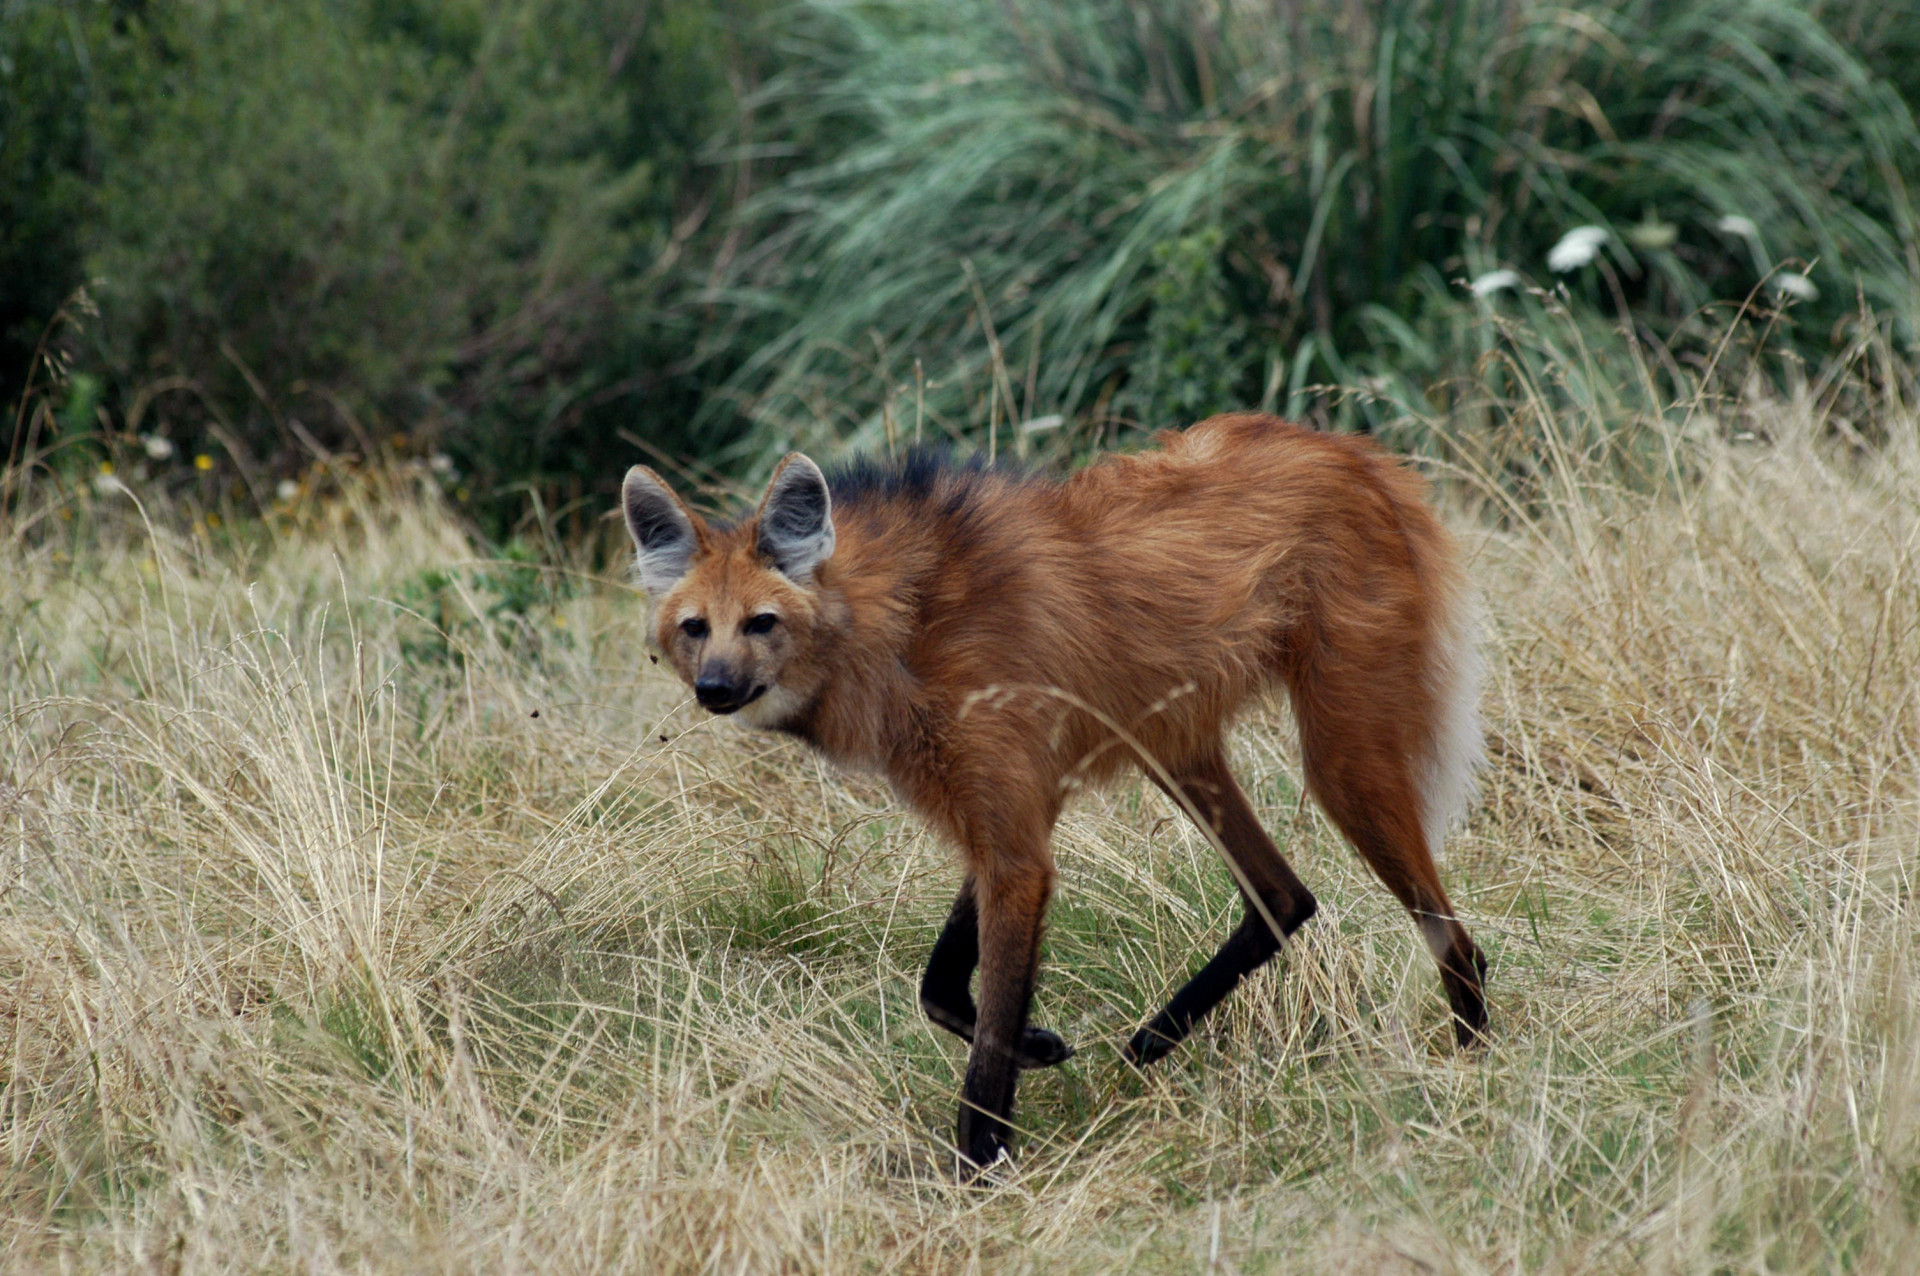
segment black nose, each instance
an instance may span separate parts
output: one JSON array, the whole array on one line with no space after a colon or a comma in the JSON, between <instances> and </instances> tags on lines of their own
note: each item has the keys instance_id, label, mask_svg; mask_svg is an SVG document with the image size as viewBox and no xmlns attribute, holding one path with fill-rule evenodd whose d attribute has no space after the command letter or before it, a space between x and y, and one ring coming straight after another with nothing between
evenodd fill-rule
<instances>
[{"instance_id":1,"label":"black nose","mask_svg":"<svg viewBox=\"0 0 1920 1276\"><path fill-rule=\"evenodd\" d=\"M728 713L738 708L745 697L746 687L724 676L702 675L695 681L694 690L699 704L708 710L720 713Z\"/></svg>"}]
</instances>

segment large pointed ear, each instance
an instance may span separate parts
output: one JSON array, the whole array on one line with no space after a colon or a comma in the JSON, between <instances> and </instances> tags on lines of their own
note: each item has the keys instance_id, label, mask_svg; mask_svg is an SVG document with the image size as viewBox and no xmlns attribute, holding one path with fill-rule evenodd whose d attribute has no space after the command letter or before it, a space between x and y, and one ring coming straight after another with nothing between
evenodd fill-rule
<instances>
[{"instance_id":1,"label":"large pointed ear","mask_svg":"<svg viewBox=\"0 0 1920 1276\"><path fill-rule=\"evenodd\" d=\"M644 589L655 598L669 590L684 576L704 539L704 524L689 511L655 472L638 464L629 470L623 482L622 503L626 523L637 549L637 574Z\"/></svg>"},{"instance_id":2,"label":"large pointed ear","mask_svg":"<svg viewBox=\"0 0 1920 1276\"><path fill-rule=\"evenodd\" d=\"M756 516L758 547L762 555L791 580L803 584L809 582L818 566L831 556L836 543L827 484L819 467L804 454L790 453L776 469Z\"/></svg>"}]
</instances>

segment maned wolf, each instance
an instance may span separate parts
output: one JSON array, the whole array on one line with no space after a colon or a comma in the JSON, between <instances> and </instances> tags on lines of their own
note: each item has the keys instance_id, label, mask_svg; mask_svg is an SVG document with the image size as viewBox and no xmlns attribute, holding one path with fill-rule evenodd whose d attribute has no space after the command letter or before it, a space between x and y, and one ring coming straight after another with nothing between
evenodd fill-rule
<instances>
[{"instance_id":1,"label":"maned wolf","mask_svg":"<svg viewBox=\"0 0 1920 1276\"><path fill-rule=\"evenodd\" d=\"M1027 1023L1043 920L1055 878L1049 835L1070 790L1137 765L1202 827L1236 872L1247 914L1217 953L1125 1047L1135 1063L1156 1061L1315 912L1315 900L1268 836L1227 768L1225 734L1244 704L1284 687L1297 719L1309 791L1415 919L1436 960L1463 1047L1485 1033L1484 958L1455 917L1432 858L1445 828L1468 802L1481 742L1476 707L1480 669L1471 599L1449 538L1424 503L1424 482L1362 439L1311 432L1265 415L1234 414L1159 435L1160 451L1106 458L1057 483L917 452L897 464L857 463L830 479L800 453L783 460L754 514L733 526L706 523L645 466L627 472L622 499L642 585L655 598L657 644L705 709L800 738L843 765L876 771L961 853L965 881L925 972L920 1001L934 1023L972 1042L958 1124L958 1149L975 1168L990 1165L1006 1150L1018 1068L1056 1065L1073 1052L1057 1034ZM969 991L975 966L981 975L978 1009Z\"/></svg>"}]
</instances>

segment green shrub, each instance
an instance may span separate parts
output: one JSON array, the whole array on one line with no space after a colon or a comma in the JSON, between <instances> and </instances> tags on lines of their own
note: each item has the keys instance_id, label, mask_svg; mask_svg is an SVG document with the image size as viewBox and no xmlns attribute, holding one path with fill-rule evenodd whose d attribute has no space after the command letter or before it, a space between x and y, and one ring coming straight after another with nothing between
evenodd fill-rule
<instances>
[{"instance_id":1,"label":"green shrub","mask_svg":"<svg viewBox=\"0 0 1920 1276\"><path fill-rule=\"evenodd\" d=\"M62 8L44 5L19 6L0 0L0 403L12 408L23 389L28 362L51 318L82 279L82 231L87 215L86 173L92 157L86 119L97 74L86 62L84 30L77 31Z\"/></svg>"},{"instance_id":2,"label":"green shrub","mask_svg":"<svg viewBox=\"0 0 1920 1276\"><path fill-rule=\"evenodd\" d=\"M452 451L479 497L502 483L594 475L631 457L619 428L679 449L696 400L683 384L701 326L684 302L691 241L716 230L698 211L728 179L726 165L702 163L706 146L731 128L742 53L732 28L752 17L752 3L632 5L611 0L288 0L270 5L204 0L160 6L66 0L6 21L16 65L85 62L94 78L85 94L46 69L31 94L42 117L63 112L65 134L39 140L72 192L28 201L81 250L101 313L71 352L76 364L106 378L120 420L199 451L288 472L316 448L361 453L403 435L402 447ZM70 251L22 311L43 321L60 289L79 283Z\"/></svg>"},{"instance_id":3,"label":"green shrub","mask_svg":"<svg viewBox=\"0 0 1920 1276\"><path fill-rule=\"evenodd\" d=\"M401 653L414 665L464 668L470 651L489 647L520 652L540 661L550 647L566 648L572 643L559 607L579 591L574 576L541 562L538 554L525 540L509 540L492 563L476 569L428 568L402 581L392 602L418 622L401 637Z\"/></svg>"}]
</instances>

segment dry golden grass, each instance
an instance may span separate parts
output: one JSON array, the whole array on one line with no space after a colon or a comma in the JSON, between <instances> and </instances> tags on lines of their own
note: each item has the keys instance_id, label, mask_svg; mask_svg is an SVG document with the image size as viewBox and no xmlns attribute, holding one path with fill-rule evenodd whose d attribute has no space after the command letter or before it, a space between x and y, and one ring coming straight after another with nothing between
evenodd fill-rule
<instances>
[{"instance_id":1,"label":"dry golden grass","mask_svg":"<svg viewBox=\"0 0 1920 1276\"><path fill-rule=\"evenodd\" d=\"M944 1167L962 1055L915 1010L915 977L956 881L950 859L872 782L839 778L797 746L706 721L644 656L641 600L609 579L483 563L455 522L404 479L370 480L237 536L92 490L37 496L2 530L0 767L0 1202L11 1269L84 1271L1489 1271L1911 1270L1920 1235L1920 422L1887 405L1889 446L1843 449L1809 403L1769 402L1744 409L1763 442L1665 441L1683 478L1655 497L1606 488L1576 463L1527 511L1453 492L1490 615L1492 761L1469 827L1453 840L1444 872L1491 962L1495 1042L1482 1058L1454 1055L1437 982L1412 926L1300 795L1284 720L1249 721L1235 739L1247 786L1323 906L1296 944L1163 1067L1141 1078L1116 1049L1236 916L1227 875L1163 798L1137 786L1080 801L1056 838L1063 877L1036 1014L1081 1047L1070 1065L1025 1079L1019 1166L992 1190L958 1189Z\"/></svg>"}]
</instances>

